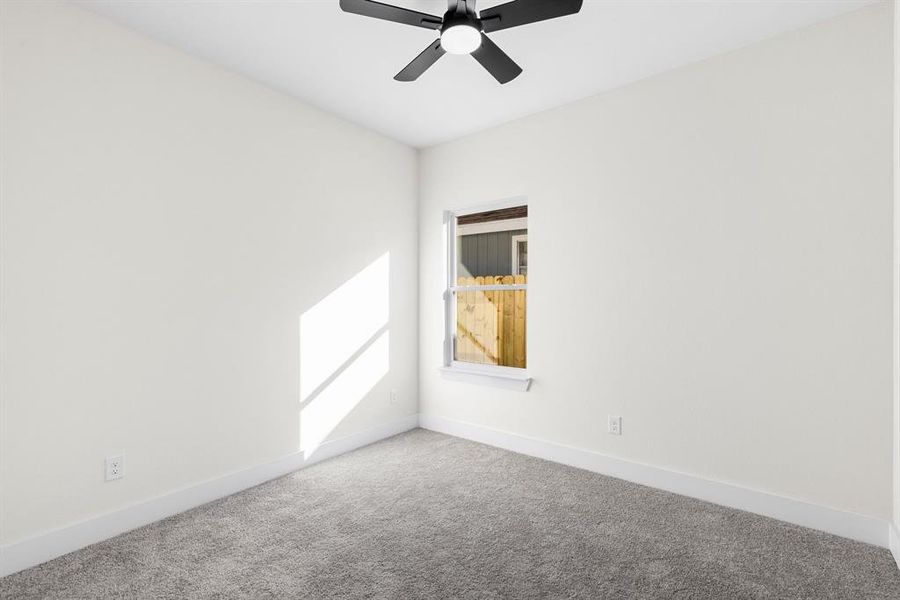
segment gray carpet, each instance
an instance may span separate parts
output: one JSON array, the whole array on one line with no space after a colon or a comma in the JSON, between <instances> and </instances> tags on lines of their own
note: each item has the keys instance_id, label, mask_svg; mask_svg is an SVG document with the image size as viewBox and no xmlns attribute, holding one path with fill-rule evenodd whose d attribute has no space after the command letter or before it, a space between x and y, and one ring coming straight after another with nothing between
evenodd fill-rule
<instances>
[{"instance_id":1,"label":"gray carpet","mask_svg":"<svg viewBox=\"0 0 900 600\"><path fill-rule=\"evenodd\" d=\"M0 580L0 596L5 600L39 598L91 599L274 598L459 598L720 599L900 599L900 573L886 550L587 472L422 430L415 430L107 541Z\"/></svg>"}]
</instances>

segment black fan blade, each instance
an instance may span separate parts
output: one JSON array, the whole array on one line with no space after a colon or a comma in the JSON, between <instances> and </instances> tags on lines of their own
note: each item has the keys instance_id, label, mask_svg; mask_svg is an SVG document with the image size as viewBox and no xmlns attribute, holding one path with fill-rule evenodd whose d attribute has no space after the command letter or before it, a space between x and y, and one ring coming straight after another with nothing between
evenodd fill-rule
<instances>
[{"instance_id":1,"label":"black fan blade","mask_svg":"<svg viewBox=\"0 0 900 600\"><path fill-rule=\"evenodd\" d=\"M441 28L443 18L391 5L384 4L370 0L340 0L340 8L346 12L389 21L436 30Z\"/></svg>"},{"instance_id":2,"label":"black fan blade","mask_svg":"<svg viewBox=\"0 0 900 600\"><path fill-rule=\"evenodd\" d=\"M513 1L486 9L480 12L480 18L483 24L483 31L487 33L518 26L573 14L579 12L584 0L513 0Z\"/></svg>"},{"instance_id":3,"label":"black fan blade","mask_svg":"<svg viewBox=\"0 0 900 600\"><path fill-rule=\"evenodd\" d=\"M482 32L481 37L481 46L471 54L482 66L496 78L499 83L504 84L516 78L523 70L518 65L484 34Z\"/></svg>"},{"instance_id":4,"label":"black fan blade","mask_svg":"<svg viewBox=\"0 0 900 600\"><path fill-rule=\"evenodd\" d=\"M407 82L414 81L424 73L429 68L442 56L447 52L441 46L440 40L436 40L394 77L395 80Z\"/></svg>"}]
</instances>

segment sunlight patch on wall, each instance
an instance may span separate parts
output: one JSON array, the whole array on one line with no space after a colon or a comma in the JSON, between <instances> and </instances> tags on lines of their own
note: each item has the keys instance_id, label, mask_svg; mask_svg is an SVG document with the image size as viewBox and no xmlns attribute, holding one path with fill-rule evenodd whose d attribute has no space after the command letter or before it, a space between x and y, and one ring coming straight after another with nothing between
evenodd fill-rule
<instances>
[{"instance_id":1,"label":"sunlight patch on wall","mask_svg":"<svg viewBox=\"0 0 900 600\"><path fill-rule=\"evenodd\" d=\"M300 318L300 446L307 456L314 452L338 425L366 396L390 369L389 305L390 255L385 253L306 312Z\"/></svg>"},{"instance_id":2,"label":"sunlight patch on wall","mask_svg":"<svg viewBox=\"0 0 900 600\"><path fill-rule=\"evenodd\" d=\"M301 410L301 442L304 453L308 457L314 452L335 428L389 371L389 331L384 331L374 342L353 361L330 383L307 404Z\"/></svg>"},{"instance_id":3,"label":"sunlight patch on wall","mask_svg":"<svg viewBox=\"0 0 900 600\"><path fill-rule=\"evenodd\" d=\"M301 358L300 375L300 387L301 401L305 400L386 324L389 319L389 252L380 257L302 315L300 321L300 354Z\"/></svg>"}]
</instances>

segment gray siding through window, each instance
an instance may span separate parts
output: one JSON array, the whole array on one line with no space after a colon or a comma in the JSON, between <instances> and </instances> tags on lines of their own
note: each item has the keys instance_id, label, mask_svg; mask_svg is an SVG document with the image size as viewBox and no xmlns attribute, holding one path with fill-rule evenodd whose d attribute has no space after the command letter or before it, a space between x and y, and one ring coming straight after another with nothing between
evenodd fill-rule
<instances>
[{"instance_id":1,"label":"gray siding through window","mask_svg":"<svg viewBox=\"0 0 900 600\"><path fill-rule=\"evenodd\" d=\"M489 233L466 235L460 237L460 255L461 267L459 271L459 276L469 276L476 277L483 276L512 275L512 236L527 234L527 229L522 230L493 232Z\"/></svg>"}]
</instances>

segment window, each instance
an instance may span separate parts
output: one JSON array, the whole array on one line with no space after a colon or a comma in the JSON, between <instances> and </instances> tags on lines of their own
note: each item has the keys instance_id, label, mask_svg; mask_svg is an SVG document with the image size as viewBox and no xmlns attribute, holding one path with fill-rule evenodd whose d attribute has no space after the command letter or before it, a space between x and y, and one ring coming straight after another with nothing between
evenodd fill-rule
<instances>
[{"instance_id":1,"label":"window","mask_svg":"<svg viewBox=\"0 0 900 600\"><path fill-rule=\"evenodd\" d=\"M447 367L457 371L469 371L524 380L524 370L527 366L527 205L515 204L509 206L487 210L448 213L447 223L449 262L447 298Z\"/></svg>"},{"instance_id":2,"label":"window","mask_svg":"<svg viewBox=\"0 0 900 600\"><path fill-rule=\"evenodd\" d=\"M527 275L527 234L512 236L512 271L514 275Z\"/></svg>"}]
</instances>

